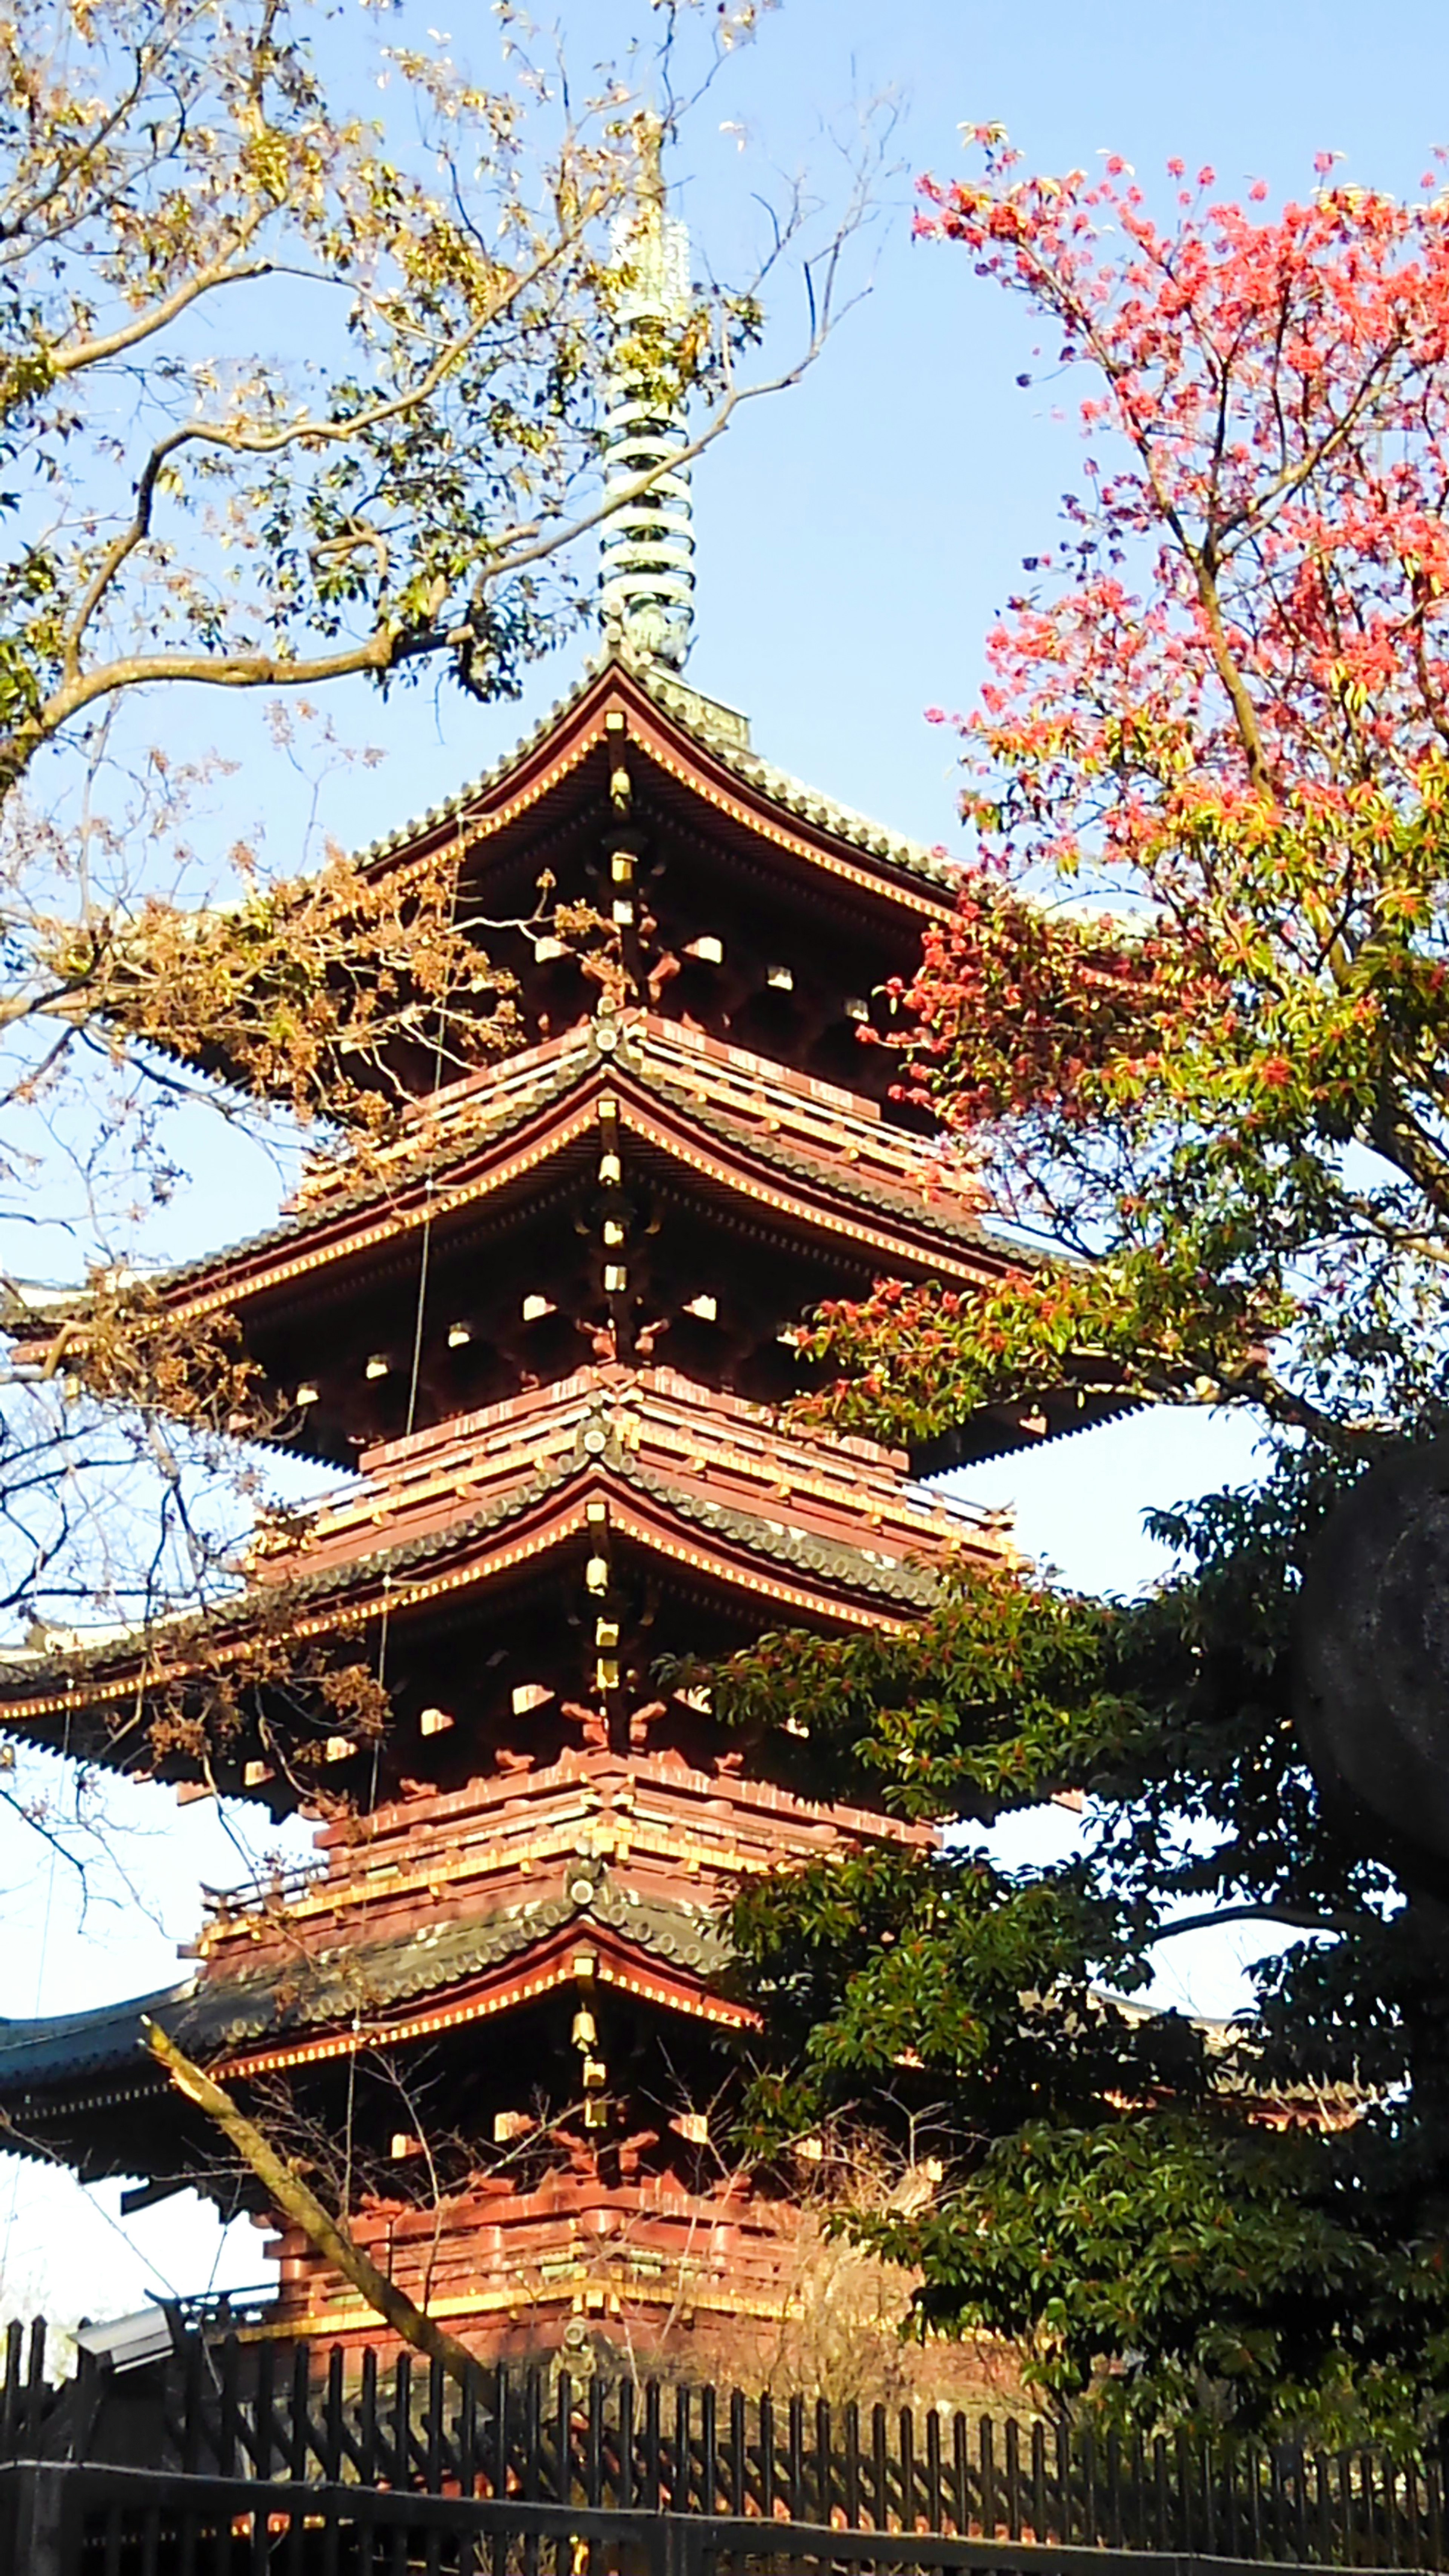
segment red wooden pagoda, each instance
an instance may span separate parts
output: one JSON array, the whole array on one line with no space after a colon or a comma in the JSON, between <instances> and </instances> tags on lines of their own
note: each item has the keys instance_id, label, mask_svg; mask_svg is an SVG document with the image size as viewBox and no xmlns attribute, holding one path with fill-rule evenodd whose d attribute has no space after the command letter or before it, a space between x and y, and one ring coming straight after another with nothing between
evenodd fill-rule
<instances>
[{"instance_id":1,"label":"red wooden pagoda","mask_svg":"<svg viewBox=\"0 0 1449 2576\"><path fill-rule=\"evenodd\" d=\"M921 1490L902 1454L790 1427L778 1408L802 1383L794 1326L821 1299L862 1293L882 1274L972 1288L1006 1266L972 1190L889 1091L890 1055L859 1041L951 898L949 869L781 775L752 751L745 721L682 683L694 574L682 433L621 382L611 386L604 596L615 637L602 662L499 769L365 856L401 880L445 850L459 855L461 918L521 925L486 938L518 983L526 1044L506 1062L448 1083L420 1056L404 1133L378 1164L319 1171L275 1230L159 1283L178 1324L231 1318L293 1451L349 1472L325 1506L262 1527L239 1596L206 1624L0 1665L0 1711L8 1728L139 1773L320 1818L315 1868L214 1899L183 1986L58 2022L0 2024L0 2102L14 2141L69 2158L84 2177L137 2176L136 2201L194 2185L269 2222L255 2186L173 2093L139 2042L146 2011L253 2106L344 2201L355 2233L385 2271L484 2353L606 2336L656 2348L674 2332L770 2333L793 2296L799 2256L789 2175L751 2173L730 2152L730 2115L752 2021L730 1978L720 1916L740 1880L811 1854L914 1834L879 1810L804 1803L767 1747L716 1723L704 1692L660 1678L790 1624L830 1632L904 1623L928 1604L946 1563L1000 1552L1000 1526ZM282 2230L273 2334L379 2344L380 2325L299 2235ZM688 285L684 243L656 194L627 244L633 313L669 314ZM958 1458L1026 1442L1098 1409L1088 1389L980 1420ZM539 881L609 925L615 952L607 981L538 912ZM380 1736L349 1728L327 1679L349 1669L383 1685L390 1714Z\"/></svg>"},{"instance_id":2,"label":"red wooden pagoda","mask_svg":"<svg viewBox=\"0 0 1449 2576\"><path fill-rule=\"evenodd\" d=\"M149 2007L219 2075L348 2174L353 2228L384 2268L485 2351L602 2329L641 2339L778 2318L794 2281L790 2199L731 2160L727 2114L751 2019L731 1989L718 1916L739 1877L846 1843L910 1835L881 1812L806 1805L697 1693L657 1685L670 1657L715 1657L781 1623L834 1631L906 1621L928 1601L945 1561L999 1550L998 1526L921 1490L896 1452L784 1426L776 1408L800 1381L791 1326L815 1303L889 1274L971 1286L1004 1265L971 1191L885 1097L888 1058L859 1032L950 896L938 862L808 794L753 755L742 721L621 647L494 775L368 855L371 868L404 871L446 839L463 849L465 890L488 919L527 919L541 871L618 925L628 982L604 998L563 943L519 930L489 944L518 973L529 1043L507 1062L421 1094L381 1173L319 1176L275 1231L162 1283L177 1319L233 1315L297 1452L353 1471L325 1506L259 1533L244 1594L190 1650L197 1677L237 1676L233 1740L202 1761L176 1726L163 1756L138 1720L148 1673L126 1641L0 1673L10 1727L283 1812L324 1805L315 1870L212 1901L189 1982L163 1997L0 2034L0 2097L19 2134L97 2174L135 2174L147 2199L197 2180L227 2208L257 2197L186 2118L138 2047L138 2012ZM282 2233L277 2332L378 2340L377 2323L302 2239ZM393 1713L375 1745L343 1732L308 1681L331 1657L381 1675ZM982 1451L1041 1434L1040 1416L982 1422ZM191 1669L184 1630L162 1657L173 1707Z\"/></svg>"}]
</instances>

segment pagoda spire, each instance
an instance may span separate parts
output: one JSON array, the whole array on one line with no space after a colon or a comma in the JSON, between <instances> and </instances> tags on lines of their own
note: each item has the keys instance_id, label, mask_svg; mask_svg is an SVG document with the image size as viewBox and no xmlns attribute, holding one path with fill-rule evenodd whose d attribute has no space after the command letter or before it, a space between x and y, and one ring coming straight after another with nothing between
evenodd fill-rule
<instances>
[{"instance_id":1,"label":"pagoda spire","mask_svg":"<svg viewBox=\"0 0 1449 2576\"><path fill-rule=\"evenodd\" d=\"M637 653L673 669L682 668L692 641L695 581L690 462L678 461L689 442L681 404L661 392L657 349L664 332L683 321L690 307L689 238L685 224L668 213L662 166L663 127L656 116L641 119L641 176L636 203L615 220L612 253L625 279L619 298L615 347L605 394L605 495L614 502L603 525L601 611L606 628L616 626ZM657 474L647 490L625 498L642 473Z\"/></svg>"}]
</instances>

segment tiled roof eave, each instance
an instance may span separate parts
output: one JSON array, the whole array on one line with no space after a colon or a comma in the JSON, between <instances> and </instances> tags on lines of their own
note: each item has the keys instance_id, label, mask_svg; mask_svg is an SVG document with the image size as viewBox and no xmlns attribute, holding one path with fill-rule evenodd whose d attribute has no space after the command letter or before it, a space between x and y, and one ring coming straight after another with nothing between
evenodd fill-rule
<instances>
[{"instance_id":1,"label":"tiled roof eave","mask_svg":"<svg viewBox=\"0 0 1449 2576\"><path fill-rule=\"evenodd\" d=\"M440 1563L478 1538L496 1533L560 1496L572 1482L581 1488L600 1475L648 1498L668 1514L728 1540L748 1553L813 1574L824 1574L865 1594L924 1608L934 1596L940 1580L933 1569L902 1560L891 1566L879 1564L866 1552L787 1525L777 1530L763 1515L690 1493L640 1464L611 1436L609 1447L597 1460L569 1456L552 1476L535 1475L495 1503L484 1505L443 1526L348 1559L342 1566L298 1577L286 1586L286 1596L308 1601L341 1590L366 1577L396 1576L432 1561Z\"/></svg>"},{"instance_id":2,"label":"tiled roof eave","mask_svg":"<svg viewBox=\"0 0 1449 2576\"><path fill-rule=\"evenodd\" d=\"M327 1262L330 1248L316 1238L332 1235L331 1257L345 1261L354 1249L348 1219L381 1219L393 1202L402 1227L436 1221L435 1191L444 1180L465 1191L470 1164L483 1168L491 1157L558 1110L575 1092L581 1096L604 1081L632 1082L686 1125L695 1125L724 1148L822 1199L870 1209L921 1240L920 1259L929 1264L931 1239L972 1248L992 1265L1030 1267L1040 1256L994 1232L970 1209L953 1205L945 1190L928 1200L904 1183L898 1190L878 1176L855 1171L849 1163L819 1161L687 1091L649 1064L645 1049L611 1061L592 1052L561 1064L553 1079L520 1101L516 1114L491 1125L486 1135L443 1142L408 1165L406 1177L372 1180L326 1201L314 1211L288 1217L217 1256L203 1257L161 1275L150 1285L180 1312L191 1312L202 1296L210 1304L242 1302L248 1295L266 1294L275 1284L264 1266L268 1254L304 1259L310 1242L314 1267Z\"/></svg>"},{"instance_id":3,"label":"tiled roof eave","mask_svg":"<svg viewBox=\"0 0 1449 2576\"><path fill-rule=\"evenodd\" d=\"M201 1256L161 1275L150 1284L164 1296L219 1281L226 1273L287 1247L305 1245L312 1237L342 1228L348 1218L376 1214L392 1201L427 1191L445 1172L481 1158L494 1146L509 1140L587 1082L598 1078L597 1062L587 1059L583 1067L564 1059L554 1077L520 1103L515 1117L501 1119L484 1135L443 1143L433 1153L421 1152L408 1166L405 1181L390 1176L365 1180L318 1203L314 1209L299 1209L217 1255ZM346 1257L350 1239L343 1231L338 1247L339 1257Z\"/></svg>"},{"instance_id":4,"label":"tiled roof eave","mask_svg":"<svg viewBox=\"0 0 1449 2576\"><path fill-rule=\"evenodd\" d=\"M826 1197L837 1197L871 1208L921 1232L964 1243L1007 1262L1017 1259L1016 1248L990 1232L973 1213L951 1207L945 1193L927 1203L904 1186L898 1191L873 1176L856 1172L847 1164L827 1166L771 1137L763 1136L676 1088L660 1083L651 1087L717 1138Z\"/></svg>"},{"instance_id":5,"label":"tiled roof eave","mask_svg":"<svg viewBox=\"0 0 1449 2576\"><path fill-rule=\"evenodd\" d=\"M385 1598L395 1616L418 1604L411 1582L487 1577L486 1559L467 1566L469 1549L559 1502L568 1485L577 1485L581 1500L592 1482L612 1483L646 1501L661 1516L714 1540L725 1559L734 1554L906 1617L923 1613L937 1596L941 1574L927 1559L891 1558L684 1491L631 1460L614 1442L603 1460L565 1459L551 1476L529 1478L502 1497L436 1527L242 1596L223 1632L220 1613L169 1632L165 1675L184 1681L189 1647L206 1639L211 1655L241 1655L264 1621L270 1634L330 1634L329 1608L346 1627L375 1618ZM129 1658L110 1646L92 1654L0 1666L0 1715L19 1728L65 1710L94 1711L136 1699L146 1688L147 1642L139 1637Z\"/></svg>"},{"instance_id":6,"label":"tiled roof eave","mask_svg":"<svg viewBox=\"0 0 1449 2576\"><path fill-rule=\"evenodd\" d=\"M143 2047L143 2018L153 2018L190 2053L212 2061L279 2034L349 2025L361 2016L375 2028L419 1998L442 1997L489 1971L520 1960L561 1934L610 1933L646 1959L706 1986L722 1978L730 1955L723 1929L707 1908L632 1897L603 1877L584 1902L567 1892L509 1904L383 1942L322 1948L307 1956L305 1977L293 1955L245 1975L190 1983L61 2021L0 2024L0 2101L47 2092L138 2064Z\"/></svg>"},{"instance_id":7,"label":"tiled roof eave","mask_svg":"<svg viewBox=\"0 0 1449 2576\"><path fill-rule=\"evenodd\" d=\"M484 819L489 801L533 760L555 734L562 735L595 693L603 693L611 677L636 690L655 716L674 729L701 759L718 767L749 793L811 832L835 842L874 872L883 872L883 892L893 876L911 889L929 888L939 901L952 895L960 871L937 852L890 831L793 777L700 716L707 703L695 692L629 654L615 650L590 660L576 686L553 704L537 725L484 773L438 805L357 852L357 865L370 872L380 871L447 832Z\"/></svg>"},{"instance_id":8,"label":"tiled roof eave","mask_svg":"<svg viewBox=\"0 0 1449 2576\"><path fill-rule=\"evenodd\" d=\"M142 2017L153 2017L168 2023L184 2010L195 1989L195 1980L80 2014L0 2021L0 2096L10 2096L27 2083L43 2086L60 2066L89 2074L132 2062L140 2047Z\"/></svg>"}]
</instances>

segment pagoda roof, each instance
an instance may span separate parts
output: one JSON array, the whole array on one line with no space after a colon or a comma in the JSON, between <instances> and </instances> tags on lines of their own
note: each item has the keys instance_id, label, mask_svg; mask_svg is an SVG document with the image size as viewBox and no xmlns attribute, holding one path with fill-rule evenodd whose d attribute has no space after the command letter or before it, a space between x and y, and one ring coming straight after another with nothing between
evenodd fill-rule
<instances>
[{"instance_id":1,"label":"pagoda roof","mask_svg":"<svg viewBox=\"0 0 1449 2576\"><path fill-rule=\"evenodd\" d=\"M572 1154L589 1164L601 1104L611 1104L624 1137L686 1169L700 1202L738 1198L791 1234L843 1240L868 1269L982 1286L1041 1257L983 1222L981 1194L971 1174L943 1160L938 1144L884 1118L871 1102L689 1028L641 1011L591 1020L497 1068L450 1085L409 1116L404 1133L358 1170L328 1163L313 1172L282 1219L228 1249L179 1266L151 1283L173 1315L183 1321L272 1301L287 1309L316 1281L355 1262L390 1263L426 1229L474 1221ZM965 1439L929 1467L993 1454L1113 1416L1132 1401L1103 1365L1069 1368L1059 1392L987 1409ZM84 1300L11 1290L8 1324L22 1358L37 1356L72 1318L83 1328Z\"/></svg>"},{"instance_id":2,"label":"pagoda roof","mask_svg":"<svg viewBox=\"0 0 1449 2576\"><path fill-rule=\"evenodd\" d=\"M590 1974L658 2005L726 2026L748 2027L755 2018L748 2008L712 1992L727 1964L727 1937L707 1906L640 1898L604 1873L589 1881L587 1896L563 1890L441 1925L428 1923L402 1937L370 1944L352 1939L333 1948L270 1960L249 1973L207 1976L75 2015L0 2022L0 2102L13 2105L130 2075L149 2089L166 2089L145 2061L143 2022L152 2018L189 2053L233 2079L375 2047L425 2038L515 2008L577 1977L580 1950L590 1952ZM23 2151L27 2142L19 2129L6 2142Z\"/></svg>"},{"instance_id":3,"label":"pagoda roof","mask_svg":"<svg viewBox=\"0 0 1449 2576\"><path fill-rule=\"evenodd\" d=\"M451 1169L482 1140L513 1133L537 1110L561 1099L593 1070L630 1078L659 1098L687 1110L690 1122L731 1141L746 1141L761 1164L826 1183L846 1197L898 1212L903 1201L923 1212L934 1230L979 1244L1003 1260L1032 1259L984 1223L987 1201L983 1188L940 1141L889 1121L874 1101L650 1011L606 1012L498 1066L477 1070L408 1109L402 1135L372 1154L354 1178L345 1163L324 1163L306 1178L277 1234L285 1234L341 1208L365 1210L386 1192Z\"/></svg>"},{"instance_id":4,"label":"pagoda roof","mask_svg":"<svg viewBox=\"0 0 1449 2576\"><path fill-rule=\"evenodd\" d=\"M1033 1256L985 1227L977 1186L943 1162L939 1146L886 1121L851 1094L642 1012L622 1021L592 1021L516 1059L502 1078L496 1073L458 1083L408 1121L408 1133L351 1181L342 1169L314 1177L280 1221L218 1255L202 1256L153 1283L175 1314L196 1317L281 1288L324 1267L390 1246L518 1183L592 1129L600 1094L612 1093L623 1130L687 1162L703 1186L742 1190L785 1220L848 1234L867 1258L975 1281L1030 1262ZM851 1211L845 1223L821 1217L822 1199ZM59 1307L42 1318L47 1334L55 1331ZM722 1149L712 1159L701 1139Z\"/></svg>"},{"instance_id":5,"label":"pagoda roof","mask_svg":"<svg viewBox=\"0 0 1449 2576\"><path fill-rule=\"evenodd\" d=\"M631 742L663 772L702 791L716 810L862 891L891 894L927 917L950 911L959 870L945 853L894 833L764 760L751 746L748 718L710 699L617 641L588 663L579 681L499 761L447 799L357 852L356 863L369 873L386 873L460 836L474 846L540 806L604 735L607 712L624 710Z\"/></svg>"},{"instance_id":6,"label":"pagoda roof","mask_svg":"<svg viewBox=\"0 0 1449 2576\"><path fill-rule=\"evenodd\" d=\"M634 1370L608 1365L579 1370L570 1379L362 1453L363 1478L309 1515L298 1546L285 1523L269 1574L304 1574L419 1543L454 1524L459 1506L491 1485L510 1493L592 1460L644 1495L659 1495L703 1527L739 1524L768 1508L769 1553L789 1561L788 1540L798 1538L804 1563L841 1575L853 1564L857 1582L923 1606L935 1590L935 1563L959 1547L994 1555L991 1517L908 1483L906 1455L857 1437L813 1436L790 1429L766 1411L660 1367ZM859 1533L868 1526L880 1544L863 1550ZM814 1540L827 1552L819 1561L810 1552Z\"/></svg>"},{"instance_id":7,"label":"pagoda roof","mask_svg":"<svg viewBox=\"0 0 1449 2576\"><path fill-rule=\"evenodd\" d=\"M663 1371L603 1367L364 1454L364 1478L303 1520L290 1514L256 1550L249 1589L202 1621L179 1621L62 1653L13 1651L0 1665L0 1712L9 1728L51 1740L55 1721L86 1713L100 1720L93 1744L70 1734L71 1750L119 1758L121 1738L140 1740L145 1683L244 1666L259 1633L307 1641L353 1632L387 1611L390 1618L496 1580L586 1534L590 1499L605 1499L613 1534L722 1588L769 1604L773 1616L827 1627L897 1627L932 1604L945 1567L963 1555L996 1562L1002 1545L995 1519L906 1484L903 1457L856 1438L811 1440L778 1427L767 1412ZM106 1730L105 1709L127 1713L124 1727Z\"/></svg>"}]
</instances>

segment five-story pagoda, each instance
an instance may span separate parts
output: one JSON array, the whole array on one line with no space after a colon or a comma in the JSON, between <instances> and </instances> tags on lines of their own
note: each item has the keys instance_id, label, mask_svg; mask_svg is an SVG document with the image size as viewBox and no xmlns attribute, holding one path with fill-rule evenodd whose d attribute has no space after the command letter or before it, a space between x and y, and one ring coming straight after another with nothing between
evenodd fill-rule
<instances>
[{"instance_id":1,"label":"five-story pagoda","mask_svg":"<svg viewBox=\"0 0 1449 2576\"><path fill-rule=\"evenodd\" d=\"M269 2223L257 2193L141 2047L148 2012L323 2172L376 2263L482 2353L626 2331L635 2345L721 2320L765 2334L792 2297L791 2202L730 2158L727 2111L752 2016L730 1990L719 1915L740 1875L914 1829L852 1806L809 1806L772 1776L766 1753L713 1721L705 1694L657 1684L672 1657L714 1658L782 1623L838 1631L910 1620L952 1559L998 1551L997 1526L914 1487L902 1455L784 1425L776 1409L798 1384L793 1324L822 1298L862 1293L881 1273L971 1287L1006 1265L973 1197L887 1095L888 1056L858 1042L885 979L912 970L923 929L951 900L940 862L806 791L754 754L745 722L681 682L693 578L687 471L675 465L607 530L604 658L500 768L366 856L400 878L451 845L479 917L527 924L540 879L610 926L616 970L601 986L574 945L536 927L489 935L490 952L517 974L526 1043L504 1063L419 1090L383 1165L315 1179L272 1232L164 1279L159 1296L179 1327L230 1317L296 1452L352 1472L325 1506L260 1533L244 1590L197 1643L18 1658L0 1671L6 1725L37 1740L224 1795L322 1814L314 1869L212 1901L187 1982L159 1997L0 2031L0 2098L16 2137L155 2198L191 2183ZM299 2233L282 2228L275 2334L381 2343L385 2330ZM141 1722L154 1689L174 1708L231 1671L242 1716L206 1761ZM615 388L611 474L634 479L678 434ZM382 1735L349 1732L317 1677L365 1666L390 1703ZM1047 1428L1004 1416L981 1425L982 1452ZM660 293L678 244L657 215Z\"/></svg>"}]
</instances>

